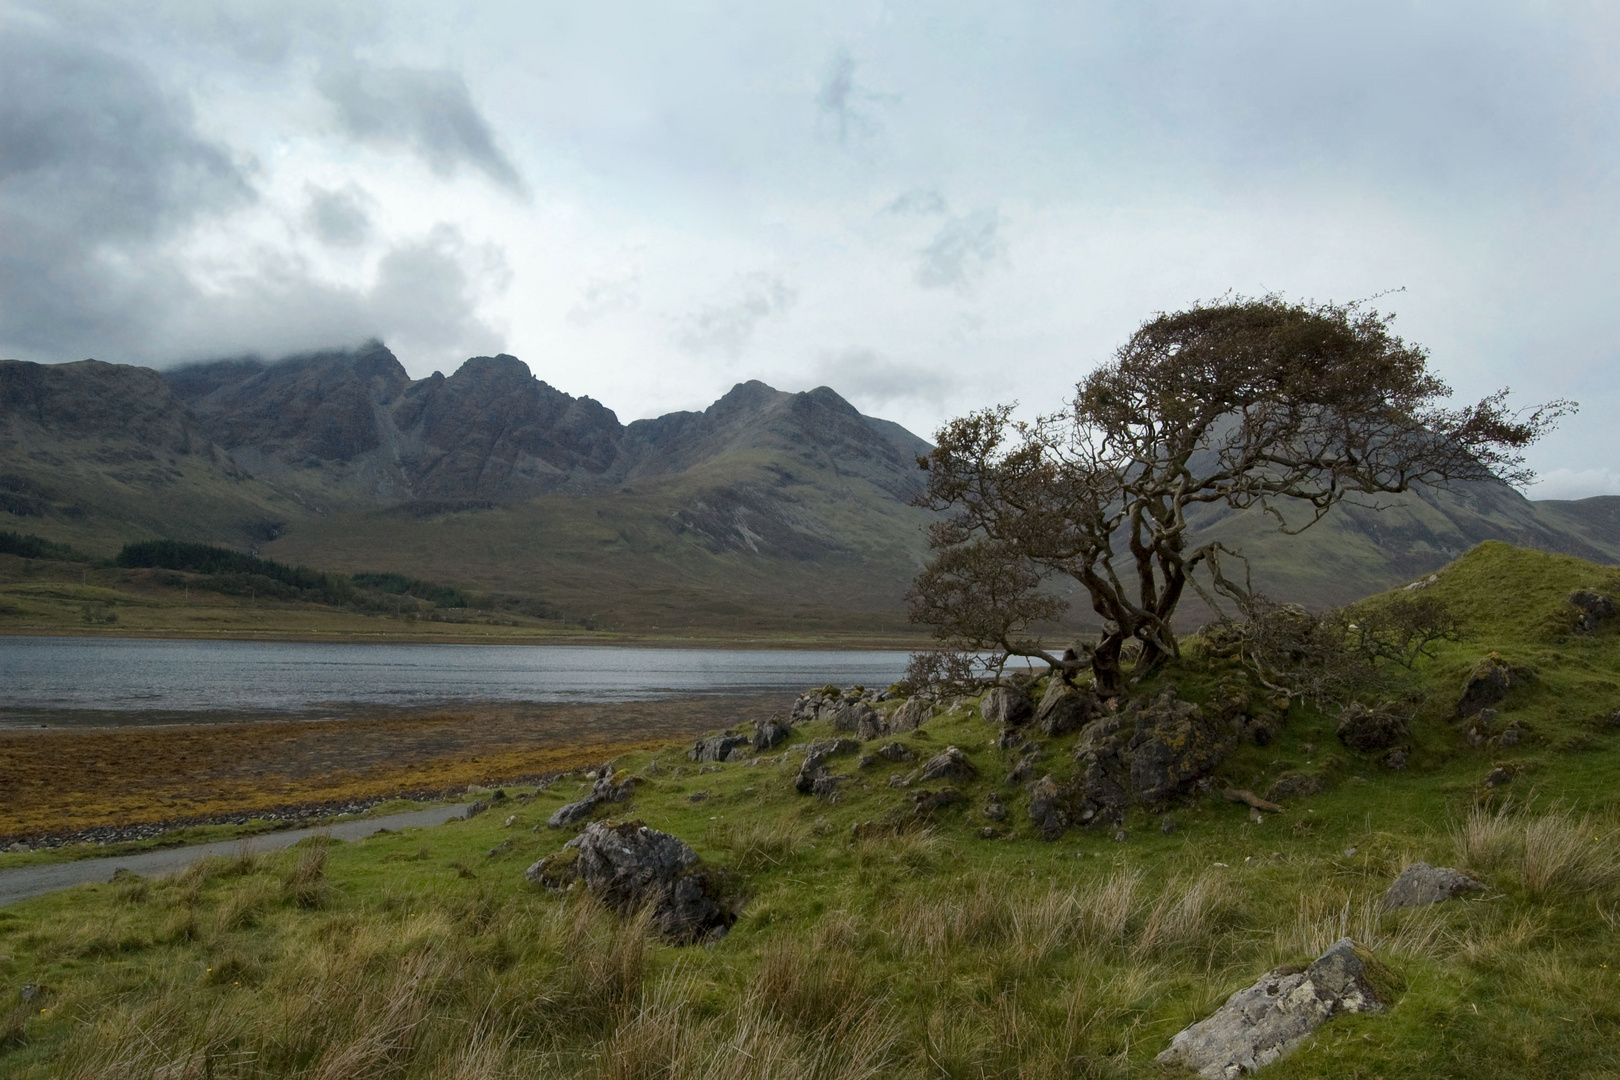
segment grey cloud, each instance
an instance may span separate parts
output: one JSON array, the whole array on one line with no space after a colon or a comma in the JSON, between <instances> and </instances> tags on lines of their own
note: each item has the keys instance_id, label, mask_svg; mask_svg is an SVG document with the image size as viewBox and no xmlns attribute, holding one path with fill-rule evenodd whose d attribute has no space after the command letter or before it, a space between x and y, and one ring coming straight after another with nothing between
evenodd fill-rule
<instances>
[{"instance_id":1,"label":"grey cloud","mask_svg":"<svg viewBox=\"0 0 1620 1080\"><path fill-rule=\"evenodd\" d=\"M853 348L824 356L814 370L814 378L866 408L880 408L895 401L910 400L937 405L943 402L951 383L936 370L919 365L891 360L869 349Z\"/></svg>"},{"instance_id":2,"label":"grey cloud","mask_svg":"<svg viewBox=\"0 0 1620 1080\"><path fill-rule=\"evenodd\" d=\"M451 226L441 224L421 239L397 247L380 261L377 280L366 302L377 335L395 343L398 350L407 355L436 354L463 357L472 353L500 351L502 338L473 314L479 294L486 291L503 291L511 281L503 251L491 246L473 247Z\"/></svg>"},{"instance_id":3,"label":"grey cloud","mask_svg":"<svg viewBox=\"0 0 1620 1080\"><path fill-rule=\"evenodd\" d=\"M438 175L449 176L463 163L482 172L492 180L515 194L525 194L525 185L516 168L496 144L493 131L472 100L464 79L454 71L399 67L374 67L361 63L350 63L325 69L316 80L319 91L334 106L341 129L356 141L407 145Z\"/></svg>"},{"instance_id":4,"label":"grey cloud","mask_svg":"<svg viewBox=\"0 0 1620 1080\"><path fill-rule=\"evenodd\" d=\"M579 301L565 316L571 325L582 327L591 325L605 318L627 313L639 307L641 299L639 288L640 274L633 274L620 278L599 278L591 280L586 286Z\"/></svg>"},{"instance_id":5,"label":"grey cloud","mask_svg":"<svg viewBox=\"0 0 1620 1080\"><path fill-rule=\"evenodd\" d=\"M329 190L308 184L308 203L305 215L306 223L320 240L329 245L341 247L353 247L364 243L372 234L372 224L367 206L370 200L355 184L340 190Z\"/></svg>"},{"instance_id":6,"label":"grey cloud","mask_svg":"<svg viewBox=\"0 0 1620 1080\"><path fill-rule=\"evenodd\" d=\"M884 208L885 213L899 215L937 216L948 212L948 204L942 193L932 188L915 188L900 195Z\"/></svg>"},{"instance_id":7,"label":"grey cloud","mask_svg":"<svg viewBox=\"0 0 1620 1080\"><path fill-rule=\"evenodd\" d=\"M136 348L145 345L144 331L168 297L186 289L186 275L160 252L163 243L201 221L251 202L256 197L244 170L225 149L199 135L188 101L166 92L144 68L111 53L13 23L0 32L0 345L26 353L61 358L108 342Z\"/></svg>"},{"instance_id":8,"label":"grey cloud","mask_svg":"<svg viewBox=\"0 0 1620 1080\"><path fill-rule=\"evenodd\" d=\"M734 359L739 357L760 323L769 317L785 313L796 301L797 293L778 276L755 272L742 278L738 297L723 304L705 306L687 318L677 335L677 345L691 353L719 353Z\"/></svg>"},{"instance_id":9,"label":"grey cloud","mask_svg":"<svg viewBox=\"0 0 1620 1080\"><path fill-rule=\"evenodd\" d=\"M917 283L925 288L966 288L1004 256L1007 245L1000 232L1002 218L994 208L981 208L968 214L947 219L929 244L922 251L914 276Z\"/></svg>"}]
</instances>

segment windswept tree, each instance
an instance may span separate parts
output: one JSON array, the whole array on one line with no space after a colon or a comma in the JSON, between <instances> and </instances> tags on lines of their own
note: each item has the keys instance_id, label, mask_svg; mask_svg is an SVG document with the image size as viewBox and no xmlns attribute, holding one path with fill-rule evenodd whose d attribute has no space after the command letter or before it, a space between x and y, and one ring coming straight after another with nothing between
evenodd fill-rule
<instances>
[{"instance_id":1,"label":"windswept tree","mask_svg":"<svg viewBox=\"0 0 1620 1080\"><path fill-rule=\"evenodd\" d=\"M1394 335L1390 318L1357 305L1292 303L1272 296L1211 304L1154 317L1139 328L1108 362L1082 380L1067 408L1032 422L1017 422L1006 405L952 420L937 433L937 449L919 461L928 476L919 503L942 513L929 538L934 555L910 590L911 615L953 648L1040 659L1070 676L1089 664L1101 693L1123 689L1122 649L1129 640L1141 643L1136 672L1148 673L1179 652L1171 618L1190 588L1214 605L1250 602L1246 576L1222 565L1221 555L1242 557L1216 541L1190 544L1188 512L1206 504L1270 513L1284 532L1300 533L1346 498L1368 501L1415 486L1496 478L1519 483L1531 477L1521 452L1574 406L1564 401L1513 413L1504 390L1468 407L1447 408L1450 390L1428 367L1426 351ZM1042 586L1053 577L1068 577L1082 586L1104 628L1099 643L1074 660L1044 650L1030 626L1060 615L1066 605Z\"/></svg>"}]
</instances>

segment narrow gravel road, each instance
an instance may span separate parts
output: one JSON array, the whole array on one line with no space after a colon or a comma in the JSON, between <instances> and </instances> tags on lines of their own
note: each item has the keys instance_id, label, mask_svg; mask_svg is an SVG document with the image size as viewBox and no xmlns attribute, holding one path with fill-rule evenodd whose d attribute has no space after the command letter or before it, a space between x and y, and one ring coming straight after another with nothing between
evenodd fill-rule
<instances>
[{"instance_id":1,"label":"narrow gravel road","mask_svg":"<svg viewBox=\"0 0 1620 1080\"><path fill-rule=\"evenodd\" d=\"M288 847L307 837L324 834L343 840L356 840L386 829L395 830L407 827L437 825L451 819L465 817L466 805L452 805L405 813L337 823L327 826L261 834L250 838L49 865L29 866L0 870L0 907L81 884L110 881L116 871L123 868L147 877L172 875L208 856L237 854L246 842L256 852L268 852Z\"/></svg>"}]
</instances>

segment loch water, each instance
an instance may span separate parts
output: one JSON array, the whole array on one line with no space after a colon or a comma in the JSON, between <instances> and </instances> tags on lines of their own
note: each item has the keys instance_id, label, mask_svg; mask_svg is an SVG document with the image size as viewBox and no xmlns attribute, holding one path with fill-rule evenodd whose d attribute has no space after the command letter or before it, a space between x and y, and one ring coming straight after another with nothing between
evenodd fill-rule
<instances>
[{"instance_id":1,"label":"loch water","mask_svg":"<svg viewBox=\"0 0 1620 1080\"><path fill-rule=\"evenodd\" d=\"M393 709L421 709L470 704L657 700L679 695L787 692L822 684L886 686L902 676L909 653L893 650L859 650L635 647L603 645L547 645L371 644L50 637L0 637L0 727L198 722L287 717L335 719Z\"/></svg>"}]
</instances>

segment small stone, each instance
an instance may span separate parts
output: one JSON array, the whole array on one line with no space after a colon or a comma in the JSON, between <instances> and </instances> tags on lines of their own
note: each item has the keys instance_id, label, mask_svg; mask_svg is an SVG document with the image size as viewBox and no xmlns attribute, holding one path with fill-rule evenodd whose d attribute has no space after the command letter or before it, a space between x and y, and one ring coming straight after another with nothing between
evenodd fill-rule
<instances>
[{"instance_id":1,"label":"small stone","mask_svg":"<svg viewBox=\"0 0 1620 1080\"><path fill-rule=\"evenodd\" d=\"M1179 826L1177 822L1172 816L1166 816L1161 820L1160 827L1161 834L1168 836L1175 832Z\"/></svg>"},{"instance_id":2,"label":"small stone","mask_svg":"<svg viewBox=\"0 0 1620 1080\"><path fill-rule=\"evenodd\" d=\"M1390 887L1382 899L1382 908L1387 911L1410 907L1424 906L1452 899L1467 892L1483 889L1484 885L1475 878L1452 868L1432 866L1423 862L1417 862L1407 867Z\"/></svg>"},{"instance_id":3,"label":"small stone","mask_svg":"<svg viewBox=\"0 0 1620 1080\"><path fill-rule=\"evenodd\" d=\"M1407 766L1408 762L1406 749L1397 747L1387 752L1380 760L1380 764L1392 771L1403 771Z\"/></svg>"},{"instance_id":4,"label":"small stone","mask_svg":"<svg viewBox=\"0 0 1620 1080\"><path fill-rule=\"evenodd\" d=\"M488 858L495 858L511 850L513 846L513 840L507 839L489 850L486 854Z\"/></svg>"},{"instance_id":5,"label":"small stone","mask_svg":"<svg viewBox=\"0 0 1620 1080\"><path fill-rule=\"evenodd\" d=\"M889 782L889 787L899 789L909 787L910 783L910 779L897 774L890 777Z\"/></svg>"},{"instance_id":6,"label":"small stone","mask_svg":"<svg viewBox=\"0 0 1620 1080\"><path fill-rule=\"evenodd\" d=\"M16 841L9 845L6 850L11 853L29 853L31 849L29 845L20 841Z\"/></svg>"},{"instance_id":7,"label":"small stone","mask_svg":"<svg viewBox=\"0 0 1620 1080\"><path fill-rule=\"evenodd\" d=\"M1258 808L1251 807L1249 813L1250 821L1258 825L1264 820L1264 816Z\"/></svg>"},{"instance_id":8,"label":"small stone","mask_svg":"<svg viewBox=\"0 0 1620 1080\"><path fill-rule=\"evenodd\" d=\"M1502 767L1496 767L1488 774L1484 781L1484 785L1489 788L1499 787L1512 781L1514 774L1509 769Z\"/></svg>"},{"instance_id":9,"label":"small stone","mask_svg":"<svg viewBox=\"0 0 1620 1080\"><path fill-rule=\"evenodd\" d=\"M978 834L981 839L992 840L999 838L999 833L995 828L988 826L980 828Z\"/></svg>"},{"instance_id":10,"label":"small stone","mask_svg":"<svg viewBox=\"0 0 1620 1080\"><path fill-rule=\"evenodd\" d=\"M875 754L864 754L857 760L857 769L868 769L875 765L879 759Z\"/></svg>"},{"instance_id":11,"label":"small stone","mask_svg":"<svg viewBox=\"0 0 1620 1080\"><path fill-rule=\"evenodd\" d=\"M1355 855L1359 851L1357 847L1353 846L1343 850L1343 856L1348 857Z\"/></svg>"},{"instance_id":12,"label":"small stone","mask_svg":"<svg viewBox=\"0 0 1620 1080\"><path fill-rule=\"evenodd\" d=\"M503 828L510 828L515 822L518 817L514 814L509 816L505 820L503 824Z\"/></svg>"},{"instance_id":13,"label":"small stone","mask_svg":"<svg viewBox=\"0 0 1620 1080\"><path fill-rule=\"evenodd\" d=\"M1005 805L999 798L992 796L985 806L984 815L991 820L1000 822L1005 820L1007 813Z\"/></svg>"},{"instance_id":14,"label":"small stone","mask_svg":"<svg viewBox=\"0 0 1620 1080\"><path fill-rule=\"evenodd\" d=\"M905 744L897 742L891 742L881 747L878 752L879 756L888 761L896 763L914 760L916 755Z\"/></svg>"},{"instance_id":15,"label":"small stone","mask_svg":"<svg viewBox=\"0 0 1620 1080\"><path fill-rule=\"evenodd\" d=\"M1123 829L1119 829L1113 836L1114 841L1123 843L1129 840L1130 836L1129 832Z\"/></svg>"},{"instance_id":16,"label":"small stone","mask_svg":"<svg viewBox=\"0 0 1620 1080\"><path fill-rule=\"evenodd\" d=\"M688 797L689 802L698 803L705 801L711 796L707 790L694 793Z\"/></svg>"}]
</instances>

